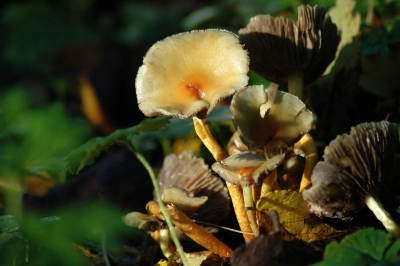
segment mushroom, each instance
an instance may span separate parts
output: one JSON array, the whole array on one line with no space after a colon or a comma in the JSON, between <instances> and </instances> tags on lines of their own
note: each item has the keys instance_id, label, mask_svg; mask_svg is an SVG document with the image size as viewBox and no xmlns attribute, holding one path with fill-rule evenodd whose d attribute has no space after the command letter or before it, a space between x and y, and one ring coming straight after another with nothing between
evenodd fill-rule
<instances>
[{"instance_id":1,"label":"mushroom","mask_svg":"<svg viewBox=\"0 0 400 266\"><path fill-rule=\"evenodd\" d=\"M271 81L280 84L288 84L289 93L292 93L302 99L302 92L304 85L312 82L324 73L325 69L335 57L336 50L339 43L340 39L336 25L332 22L324 7L316 6L312 7L303 5L298 8L298 22L281 17L275 18L269 15L258 15L252 18L246 28L239 30L239 38L249 52L250 60L250 68L258 74Z\"/></svg>"},{"instance_id":2,"label":"mushroom","mask_svg":"<svg viewBox=\"0 0 400 266\"><path fill-rule=\"evenodd\" d=\"M324 153L324 161L318 163L314 169L311 179L312 187L303 191L303 196L311 206L310 211L317 215L348 220L352 219L352 215L367 205L386 228L388 232L398 238L400 237L400 229L387 212L383 208L378 198L379 192L392 181L396 174L392 167L399 159L397 154L399 137L397 125L386 121L378 122L364 123L352 128L349 134L339 136L326 147Z\"/></svg>"},{"instance_id":3,"label":"mushroom","mask_svg":"<svg viewBox=\"0 0 400 266\"><path fill-rule=\"evenodd\" d=\"M272 157L277 154L285 152L295 144L306 133L311 130L313 120L312 113L306 108L305 104L294 95L276 90L276 83L265 90L262 85L251 86L241 91L234 96L231 105L231 111L233 114L233 120L241 140L249 149L252 153L260 153L268 157ZM273 94L274 98L268 96Z\"/></svg>"},{"instance_id":4,"label":"mushroom","mask_svg":"<svg viewBox=\"0 0 400 266\"><path fill-rule=\"evenodd\" d=\"M202 159L193 157L189 152L184 152L179 155L171 154L165 157L164 162L158 177L158 182L160 185L160 193L165 204L173 204L191 218L199 221L216 224L222 222L229 214L229 197L228 192L221 179L213 175Z\"/></svg>"},{"instance_id":5,"label":"mushroom","mask_svg":"<svg viewBox=\"0 0 400 266\"><path fill-rule=\"evenodd\" d=\"M224 257L229 248L213 236L206 230L200 226L196 225L191 219L202 222L217 224L227 217L229 213L229 199L228 192L221 179L213 175L202 159L195 158L188 152L184 152L179 155L171 154L165 157L163 165L158 178L163 203L167 205L167 213L175 215L170 217L174 223L177 231L181 230L181 240L184 239L182 232L200 244L217 251L222 248ZM127 225L150 231L159 231L159 233L152 233L153 238L159 243L163 253L167 258L172 255L171 244L169 240L169 232L166 226L158 204L152 201L146 206L151 215L140 214L136 212L130 213L123 217L123 220ZM188 227L195 228L197 236L193 239L193 234L187 230Z\"/></svg>"},{"instance_id":6,"label":"mushroom","mask_svg":"<svg viewBox=\"0 0 400 266\"><path fill-rule=\"evenodd\" d=\"M231 156L224 160L214 163L212 167L218 174L228 182L242 186L245 205L253 233L258 236L258 228L255 223L253 209L254 206L251 189L252 184L261 184L265 178L274 171L283 160L287 152L292 149L294 144L305 134L310 130L313 122L312 113L305 108L305 104L295 96L288 93L277 91L277 84L273 84L266 91L262 85L248 87L235 94L231 103L231 111L233 114L233 120L237 130L237 134L240 140L234 142L238 148L239 153ZM268 182L272 186L276 176L274 173ZM244 150L244 145L249 151L239 152Z\"/></svg>"},{"instance_id":7,"label":"mushroom","mask_svg":"<svg viewBox=\"0 0 400 266\"><path fill-rule=\"evenodd\" d=\"M206 121L206 117L213 109L218 102L245 87L248 82L249 58L247 52L240 43L238 36L224 30L211 29L202 31L192 31L171 36L153 45L146 54L143 65L139 69L135 83L138 102L140 110L147 116L169 115L183 119L192 117L196 133L214 157L216 161L220 161L228 156L209 131ZM227 186L235 209L236 217L241 216L237 212L240 208L235 207L243 202L241 188L227 183Z\"/></svg>"},{"instance_id":8,"label":"mushroom","mask_svg":"<svg viewBox=\"0 0 400 266\"><path fill-rule=\"evenodd\" d=\"M141 111L147 116L167 115L184 119L194 116L202 117L211 113L216 104L223 99L233 94L247 85L248 79L247 75L249 62L248 54L242 47L236 35L224 30L205 30L180 33L166 38L154 44L148 51L138 72L135 83L138 103Z\"/></svg>"}]
</instances>

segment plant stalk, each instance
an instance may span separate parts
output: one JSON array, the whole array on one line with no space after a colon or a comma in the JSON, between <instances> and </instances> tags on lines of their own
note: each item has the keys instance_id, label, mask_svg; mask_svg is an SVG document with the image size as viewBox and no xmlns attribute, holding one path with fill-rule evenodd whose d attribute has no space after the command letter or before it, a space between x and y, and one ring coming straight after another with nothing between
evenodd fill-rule
<instances>
[{"instance_id":1,"label":"plant stalk","mask_svg":"<svg viewBox=\"0 0 400 266\"><path fill-rule=\"evenodd\" d=\"M155 191L156 197L162 213L168 226L171 235L174 243L180 255L182 262L184 266L189 266L188 262L187 261L181 244L174 230L174 226L165 208L165 206L161 198L161 194L160 191L155 174L152 168L148 162L140 152L136 150L130 142L126 142L127 147L134 153L140 162L141 162L148 172L152 181Z\"/></svg>"}]
</instances>

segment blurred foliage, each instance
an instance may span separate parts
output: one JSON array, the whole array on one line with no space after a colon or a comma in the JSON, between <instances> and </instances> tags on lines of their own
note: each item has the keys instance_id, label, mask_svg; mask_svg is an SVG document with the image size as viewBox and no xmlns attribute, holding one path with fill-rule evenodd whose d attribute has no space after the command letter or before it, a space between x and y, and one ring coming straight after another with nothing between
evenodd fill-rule
<instances>
[{"instance_id":1,"label":"blurred foliage","mask_svg":"<svg viewBox=\"0 0 400 266\"><path fill-rule=\"evenodd\" d=\"M37 215L27 215L22 221L18 221L11 215L0 216L0 256L2 259L2 265L86 265L83 252L70 243L90 247L90 243L95 244L101 248L96 252L100 254L102 245L111 250L120 243L122 235L128 232L139 233L138 231L127 227L121 222L121 217L124 213L114 207L105 205L89 205L89 206L78 208L73 210L69 209L60 209L56 215L41 218Z\"/></svg>"},{"instance_id":2,"label":"blurred foliage","mask_svg":"<svg viewBox=\"0 0 400 266\"><path fill-rule=\"evenodd\" d=\"M62 157L69 153L71 148L79 146L90 135L87 126L81 118L72 118L66 112L62 104L57 102L45 107L34 107L32 100L34 97L33 93L28 92L21 87L15 87L3 92L0 96L0 163L0 176L5 179L9 173L13 176L20 176L31 172L36 173L40 171L45 170L54 177L62 180L64 176L62 161Z\"/></svg>"},{"instance_id":3,"label":"blurred foliage","mask_svg":"<svg viewBox=\"0 0 400 266\"><path fill-rule=\"evenodd\" d=\"M72 151L64 160L66 170L73 174L78 174L80 170L84 167L93 163L97 157L99 157L101 152L108 150L109 147L119 142L121 143L130 145L130 140L134 135L138 135L142 133L154 131L164 128L169 122L171 118L169 117L164 116L151 119L150 118L143 120L140 124L130 128L126 129L117 130L112 134L106 137L102 138L96 138L89 141L77 149Z\"/></svg>"}]
</instances>

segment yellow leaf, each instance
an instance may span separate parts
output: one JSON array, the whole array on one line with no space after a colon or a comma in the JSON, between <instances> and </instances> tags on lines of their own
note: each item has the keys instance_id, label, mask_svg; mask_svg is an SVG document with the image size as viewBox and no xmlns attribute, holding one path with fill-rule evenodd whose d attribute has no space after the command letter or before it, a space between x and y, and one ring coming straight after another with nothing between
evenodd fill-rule
<instances>
[{"instance_id":1,"label":"yellow leaf","mask_svg":"<svg viewBox=\"0 0 400 266\"><path fill-rule=\"evenodd\" d=\"M342 49L347 45L353 43L353 37L356 37L358 35L361 22L361 18L359 13L354 14L353 12L356 1L350 0L336 0L335 6L330 9L328 13L332 20L332 22L336 24L338 28L341 32L341 40L338 46L336 54L336 58L328 67L324 73L326 74L330 73L335 62Z\"/></svg>"},{"instance_id":2,"label":"yellow leaf","mask_svg":"<svg viewBox=\"0 0 400 266\"><path fill-rule=\"evenodd\" d=\"M185 151L187 151L191 150L193 153L193 155L198 155L200 151L201 143L201 141L197 135L193 132L190 133L190 134L184 137L175 140L172 147L172 152L178 155Z\"/></svg>"},{"instance_id":3,"label":"yellow leaf","mask_svg":"<svg viewBox=\"0 0 400 266\"><path fill-rule=\"evenodd\" d=\"M80 81L79 92L81 97L82 105L82 110L85 115L93 125L100 127L106 125L106 118L98 98L96 94L95 90L87 77L82 77Z\"/></svg>"},{"instance_id":4,"label":"yellow leaf","mask_svg":"<svg viewBox=\"0 0 400 266\"><path fill-rule=\"evenodd\" d=\"M307 201L303 199L301 193L295 191L291 192L283 190L277 190L279 191L269 192L258 201L257 205L257 209L262 212L268 214L270 210L276 210L279 216L281 226L287 233L286 240L297 238L307 242L324 239L332 236L336 233L334 229L324 224L320 219L309 212L310 208Z\"/></svg>"}]
</instances>

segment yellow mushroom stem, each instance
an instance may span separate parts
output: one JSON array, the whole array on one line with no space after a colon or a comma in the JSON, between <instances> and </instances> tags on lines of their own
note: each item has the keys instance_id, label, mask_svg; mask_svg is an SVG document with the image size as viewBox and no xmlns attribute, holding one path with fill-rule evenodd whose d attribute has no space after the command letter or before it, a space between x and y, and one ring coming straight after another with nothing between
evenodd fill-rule
<instances>
[{"instance_id":1,"label":"yellow mushroom stem","mask_svg":"<svg viewBox=\"0 0 400 266\"><path fill-rule=\"evenodd\" d=\"M261 191L261 196L265 196L268 192L272 192L274 183L277 181L277 169L275 169L265 178L262 184Z\"/></svg>"},{"instance_id":2,"label":"yellow mushroom stem","mask_svg":"<svg viewBox=\"0 0 400 266\"><path fill-rule=\"evenodd\" d=\"M173 205L168 205L166 210L172 221L175 226L179 228L182 232L194 241L200 245L204 247L210 251L224 258L228 258L233 254L233 250L210 233L206 231L194 222L182 212ZM160 208L156 202L150 201L146 207L149 212L157 216L159 219L164 220L164 218L161 212Z\"/></svg>"},{"instance_id":3,"label":"yellow mushroom stem","mask_svg":"<svg viewBox=\"0 0 400 266\"><path fill-rule=\"evenodd\" d=\"M173 253L170 248L170 233L168 228L164 228L159 230L160 239L159 237L160 243L160 247L162 251L162 252L166 258L171 258L169 257L173 255Z\"/></svg>"},{"instance_id":4,"label":"yellow mushroom stem","mask_svg":"<svg viewBox=\"0 0 400 266\"><path fill-rule=\"evenodd\" d=\"M246 186L242 186L243 191L243 195L245 203L246 213L249 220L252 231L255 237L257 237L259 234L259 230L258 226L256 222L256 213L254 209L254 204L252 194L251 184Z\"/></svg>"},{"instance_id":5,"label":"yellow mushroom stem","mask_svg":"<svg viewBox=\"0 0 400 266\"><path fill-rule=\"evenodd\" d=\"M400 238L400 228L393 220L391 216L383 207L380 201L374 192L368 194L365 199L365 202L368 207L375 215L378 220L380 220L388 232L393 236L398 239Z\"/></svg>"},{"instance_id":6,"label":"yellow mushroom stem","mask_svg":"<svg viewBox=\"0 0 400 266\"><path fill-rule=\"evenodd\" d=\"M311 185L311 175L313 170L315 166L318 162L318 152L313 139L310 134L306 133L295 145L295 148L299 149L304 151L305 155L306 163L305 161L305 166L300 186L300 192Z\"/></svg>"},{"instance_id":7,"label":"yellow mushroom stem","mask_svg":"<svg viewBox=\"0 0 400 266\"><path fill-rule=\"evenodd\" d=\"M205 119L200 119L194 116L193 119L194 127L197 134L203 143L213 156L216 161L219 162L228 157L227 156L226 153L212 135L208 127ZM239 186L226 182L232 202L238 223L241 231L246 232L252 232L251 227L244 208L244 202L242 188ZM247 234L242 234L246 242L249 242L255 236Z\"/></svg>"},{"instance_id":8,"label":"yellow mushroom stem","mask_svg":"<svg viewBox=\"0 0 400 266\"><path fill-rule=\"evenodd\" d=\"M297 96L300 100L304 100L302 99L303 97L304 81L304 77L303 73L299 72L295 72L288 75L288 92L293 95Z\"/></svg>"},{"instance_id":9,"label":"yellow mushroom stem","mask_svg":"<svg viewBox=\"0 0 400 266\"><path fill-rule=\"evenodd\" d=\"M157 231L150 232L150 234L154 240L157 244L160 244L160 248L161 247L161 235L160 230L155 230ZM176 248L170 240L169 238L168 243L168 250L176 255L177 255L177 251ZM160 249L162 249L164 256L168 257L164 254L163 248ZM166 239L162 240L165 241L165 240ZM163 244L164 246L166 245L164 244ZM169 235L169 230L168 233Z\"/></svg>"},{"instance_id":10,"label":"yellow mushroom stem","mask_svg":"<svg viewBox=\"0 0 400 266\"><path fill-rule=\"evenodd\" d=\"M213 136L210 131L207 124L206 119L199 119L198 117L194 116L193 117L193 121L195 130L197 134L203 143L213 156L216 161L219 162L226 158L227 158L227 156L225 152Z\"/></svg>"}]
</instances>

